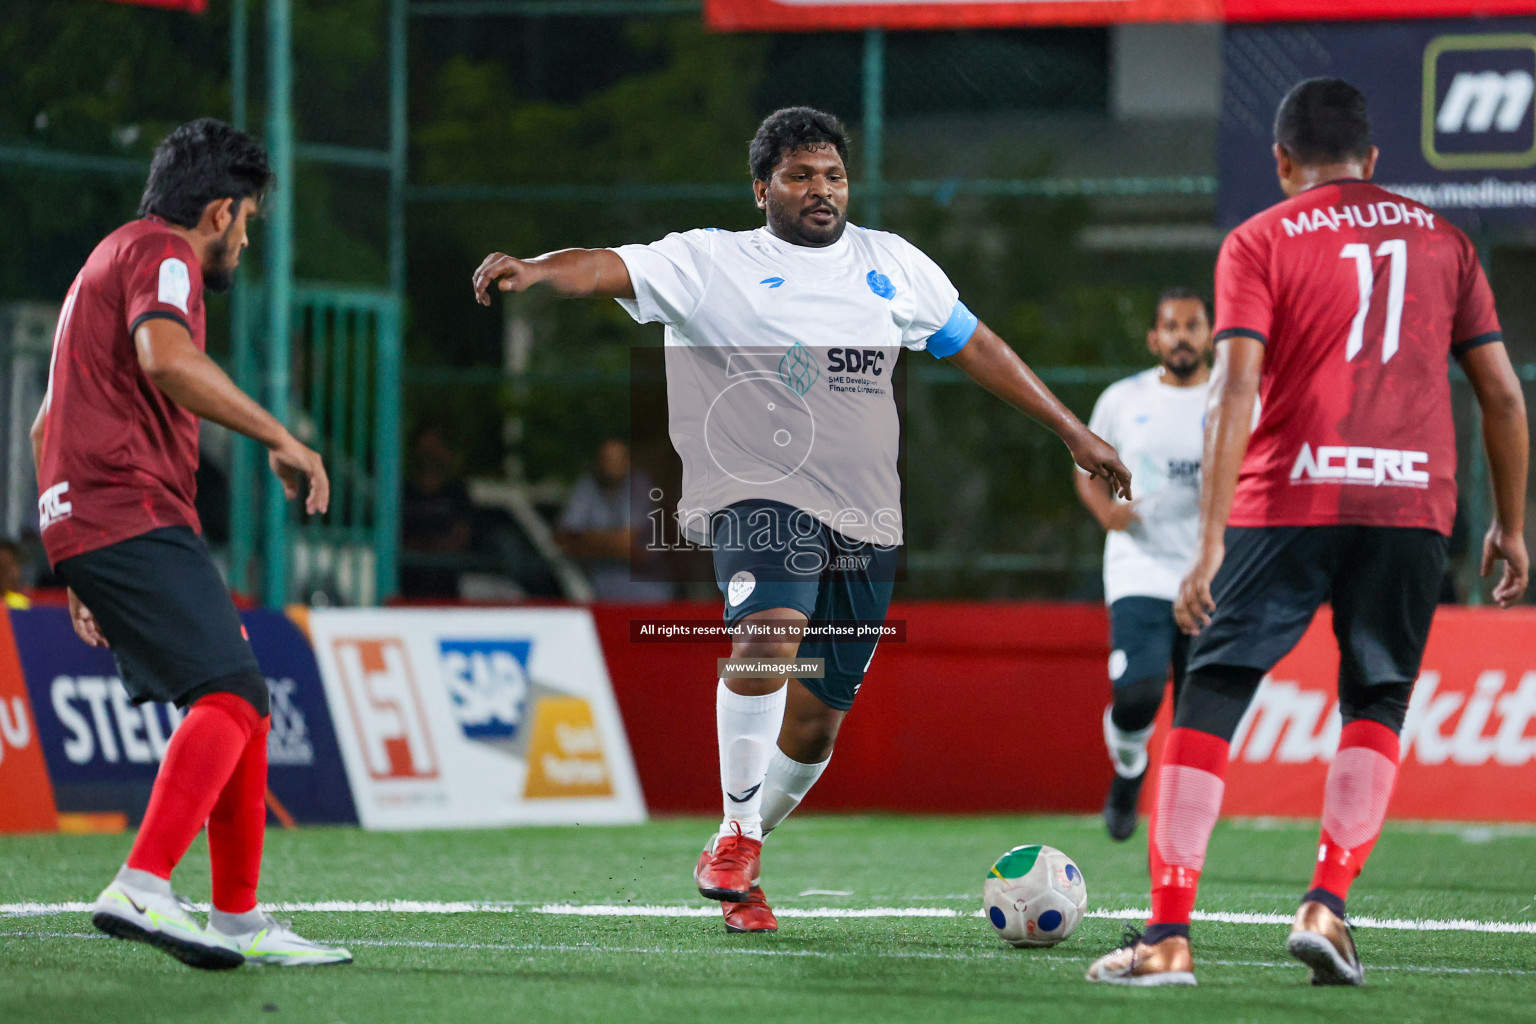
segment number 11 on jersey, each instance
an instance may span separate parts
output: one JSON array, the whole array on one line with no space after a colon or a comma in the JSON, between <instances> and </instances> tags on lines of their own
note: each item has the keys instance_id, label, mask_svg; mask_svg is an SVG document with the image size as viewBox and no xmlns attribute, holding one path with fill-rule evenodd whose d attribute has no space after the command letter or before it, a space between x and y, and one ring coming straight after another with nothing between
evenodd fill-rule
<instances>
[{"instance_id":1,"label":"number 11 on jersey","mask_svg":"<svg viewBox=\"0 0 1536 1024\"><path fill-rule=\"evenodd\" d=\"M1382 350L1382 363L1388 362L1398 350L1403 309L1407 263L1407 248L1405 239L1390 239L1382 242L1376 251L1376 256L1390 257L1386 322ZM1363 243L1350 243L1343 246L1339 258L1355 260L1359 293L1359 308L1352 322L1346 349L1346 360L1351 362L1362 349L1364 328L1374 289L1374 270L1370 246Z\"/></svg>"}]
</instances>

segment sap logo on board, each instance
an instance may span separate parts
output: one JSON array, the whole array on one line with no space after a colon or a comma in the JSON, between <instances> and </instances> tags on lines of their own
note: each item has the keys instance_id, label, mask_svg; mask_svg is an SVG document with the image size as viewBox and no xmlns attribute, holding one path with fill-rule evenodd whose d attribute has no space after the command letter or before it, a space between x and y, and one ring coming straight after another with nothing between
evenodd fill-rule
<instances>
[{"instance_id":1,"label":"sap logo on board","mask_svg":"<svg viewBox=\"0 0 1536 1024\"><path fill-rule=\"evenodd\" d=\"M134 705L118 677L59 675L50 684L51 706L65 733L62 752L71 764L84 765L99 759L107 763L155 764L163 759L170 738L186 714L172 704L150 703Z\"/></svg>"},{"instance_id":2,"label":"sap logo on board","mask_svg":"<svg viewBox=\"0 0 1536 1024\"><path fill-rule=\"evenodd\" d=\"M527 669L532 640L440 640L439 645L441 673L459 724L465 736L470 739L500 741L513 739L522 731L530 686Z\"/></svg>"},{"instance_id":3,"label":"sap logo on board","mask_svg":"<svg viewBox=\"0 0 1536 1024\"><path fill-rule=\"evenodd\" d=\"M1422 672L1416 684L1401 735L1403 761L1412 757L1424 766L1450 764L1472 766L1492 763L1513 768L1536 763L1536 738L1526 734L1536 719L1536 672L1526 672L1513 687L1503 671L1491 670L1479 674L1470 692L1440 692L1441 676L1437 671ZM1331 760L1337 748L1342 724L1336 701L1329 692L1302 688L1295 682L1266 678L1232 740L1232 759L1247 762L1299 763Z\"/></svg>"},{"instance_id":4,"label":"sap logo on board","mask_svg":"<svg viewBox=\"0 0 1536 1024\"><path fill-rule=\"evenodd\" d=\"M439 775L439 767L428 724L404 643L396 637L384 638L338 638L333 641L334 655L355 734L369 775L376 780L432 779Z\"/></svg>"},{"instance_id":5,"label":"sap logo on board","mask_svg":"<svg viewBox=\"0 0 1536 1024\"><path fill-rule=\"evenodd\" d=\"M1426 452L1375 448L1363 446L1319 446L1315 449L1304 443L1293 465L1290 477L1291 483L1330 483L1424 487L1431 481L1428 472L1420 467L1427 463L1429 456Z\"/></svg>"},{"instance_id":6,"label":"sap logo on board","mask_svg":"<svg viewBox=\"0 0 1536 1024\"><path fill-rule=\"evenodd\" d=\"M1434 167L1449 170L1503 169L1536 167L1536 114L1532 114L1536 90L1536 36L1521 34L1479 34L1436 37L1425 50L1423 69L1422 149L1426 160Z\"/></svg>"}]
</instances>

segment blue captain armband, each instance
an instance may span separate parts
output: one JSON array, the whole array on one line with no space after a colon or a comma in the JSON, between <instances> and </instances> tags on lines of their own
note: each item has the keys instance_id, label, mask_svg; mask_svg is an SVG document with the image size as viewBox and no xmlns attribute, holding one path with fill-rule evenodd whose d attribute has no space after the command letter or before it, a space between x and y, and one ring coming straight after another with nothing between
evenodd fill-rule
<instances>
[{"instance_id":1,"label":"blue captain armband","mask_svg":"<svg viewBox=\"0 0 1536 1024\"><path fill-rule=\"evenodd\" d=\"M957 300L947 322L927 340L927 351L936 358L946 358L955 354L965 347L977 328L979 320L961 301Z\"/></svg>"}]
</instances>

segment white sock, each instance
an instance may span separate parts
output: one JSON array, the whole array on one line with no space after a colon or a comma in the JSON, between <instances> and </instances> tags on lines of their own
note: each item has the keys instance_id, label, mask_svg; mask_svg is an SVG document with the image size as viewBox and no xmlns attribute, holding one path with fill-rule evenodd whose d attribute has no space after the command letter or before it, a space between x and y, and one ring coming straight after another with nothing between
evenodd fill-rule
<instances>
[{"instance_id":1,"label":"white sock","mask_svg":"<svg viewBox=\"0 0 1536 1024\"><path fill-rule=\"evenodd\" d=\"M768 768L762 792L761 814L763 832L767 833L780 824L799 804L828 766L831 758L815 764L803 764L788 757L775 747Z\"/></svg>"},{"instance_id":2,"label":"white sock","mask_svg":"<svg viewBox=\"0 0 1536 1024\"><path fill-rule=\"evenodd\" d=\"M1132 779L1137 778L1145 772L1148 763L1147 746L1155 727L1155 722L1140 730L1129 732L1119 729L1112 721L1113 704L1104 712L1103 723L1105 742L1115 771L1121 778Z\"/></svg>"},{"instance_id":3,"label":"white sock","mask_svg":"<svg viewBox=\"0 0 1536 1024\"><path fill-rule=\"evenodd\" d=\"M722 679L717 688L717 727L722 792L725 812L720 835L731 834L739 827L741 835L760 840L762 833L761 805L763 786L771 754L775 752L787 697L787 687L781 687L773 693L759 696L739 695L730 690Z\"/></svg>"},{"instance_id":4,"label":"white sock","mask_svg":"<svg viewBox=\"0 0 1536 1024\"><path fill-rule=\"evenodd\" d=\"M119 870L115 877L117 881L127 885L139 891L148 892L160 895L172 895L172 889L169 881L142 870L129 868L125 863Z\"/></svg>"},{"instance_id":5,"label":"white sock","mask_svg":"<svg viewBox=\"0 0 1536 1024\"><path fill-rule=\"evenodd\" d=\"M239 914L227 913L214 908L210 909L208 919L210 927L226 935L242 935L267 927L265 916L258 908Z\"/></svg>"}]
</instances>

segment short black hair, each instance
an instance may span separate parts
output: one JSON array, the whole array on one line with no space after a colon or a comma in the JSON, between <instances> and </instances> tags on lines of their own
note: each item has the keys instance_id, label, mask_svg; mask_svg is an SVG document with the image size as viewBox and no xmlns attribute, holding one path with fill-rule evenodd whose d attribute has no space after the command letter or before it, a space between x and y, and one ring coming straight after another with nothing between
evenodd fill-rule
<instances>
[{"instance_id":1,"label":"short black hair","mask_svg":"<svg viewBox=\"0 0 1536 1024\"><path fill-rule=\"evenodd\" d=\"M1359 89L1338 78L1312 78L1296 84L1279 103L1274 124L1274 140L1302 165L1333 163L1366 158L1373 144L1365 96Z\"/></svg>"},{"instance_id":2,"label":"short black hair","mask_svg":"<svg viewBox=\"0 0 1536 1024\"><path fill-rule=\"evenodd\" d=\"M222 121L204 117L177 127L156 149L138 211L140 217L153 215L187 229L197 225L208 203L225 197L239 202L251 197L259 199L274 181L265 149L254 138Z\"/></svg>"},{"instance_id":3,"label":"short black hair","mask_svg":"<svg viewBox=\"0 0 1536 1024\"><path fill-rule=\"evenodd\" d=\"M798 106L779 109L763 120L749 146L749 167L754 180L767 182L786 151L795 152L830 145L834 147L846 167L849 161L847 130L838 117L810 107Z\"/></svg>"},{"instance_id":4,"label":"short black hair","mask_svg":"<svg viewBox=\"0 0 1536 1024\"><path fill-rule=\"evenodd\" d=\"M1202 295L1194 289L1180 285L1166 287L1159 295L1154 308L1154 324L1162 307L1165 302L1190 300L1199 301L1209 320L1209 307Z\"/></svg>"}]
</instances>

